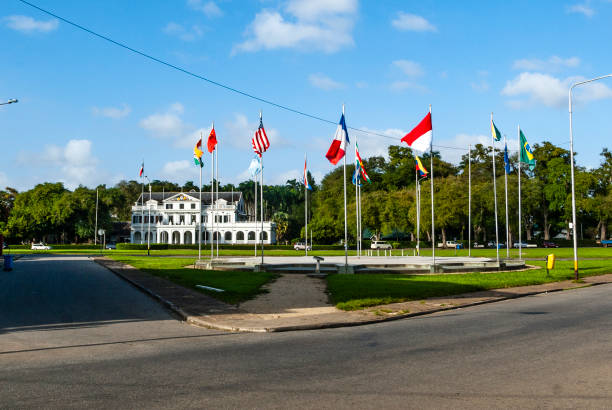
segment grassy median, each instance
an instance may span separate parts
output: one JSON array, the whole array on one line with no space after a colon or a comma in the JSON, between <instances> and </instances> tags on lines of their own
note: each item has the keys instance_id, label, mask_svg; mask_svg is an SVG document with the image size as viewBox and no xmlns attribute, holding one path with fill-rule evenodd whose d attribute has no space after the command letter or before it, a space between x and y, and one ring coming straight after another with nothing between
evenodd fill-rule
<instances>
[{"instance_id":1,"label":"grassy median","mask_svg":"<svg viewBox=\"0 0 612 410\"><path fill-rule=\"evenodd\" d=\"M185 267L194 264L194 258L173 258L138 256L127 256L116 254L108 256L117 261L128 264L142 271L168 280L179 285L205 293L227 303L236 304L251 299L262 292L262 286L277 277L276 274L234 271L210 271ZM195 285L202 285L224 290L224 292L216 292L200 288Z\"/></svg>"},{"instance_id":2,"label":"grassy median","mask_svg":"<svg viewBox=\"0 0 612 410\"><path fill-rule=\"evenodd\" d=\"M484 290L533 285L559 281L570 280L574 278L573 261L557 261L554 270L550 271L550 276L546 275L546 269L520 271L516 272L482 273L426 275L380 274L331 275L327 279L331 301L340 309L347 310L356 310L377 305L453 295ZM604 260L588 260L580 262L580 275L584 277L612 273L612 259ZM533 261L528 264L544 267L545 261Z\"/></svg>"}]
</instances>

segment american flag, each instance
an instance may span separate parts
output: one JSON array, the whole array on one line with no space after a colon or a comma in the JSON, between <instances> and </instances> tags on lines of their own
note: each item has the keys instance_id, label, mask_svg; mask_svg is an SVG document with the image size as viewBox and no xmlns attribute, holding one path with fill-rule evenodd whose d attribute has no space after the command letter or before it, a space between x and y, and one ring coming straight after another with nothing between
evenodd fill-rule
<instances>
[{"instance_id":1,"label":"american flag","mask_svg":"<svg viewBox=\"0 0 612 410\"><path fill-rule=\"evenodd\" d=\"M260 117L260 123L258 128L252 140L252 144L254 152L261 158L263 152L264 152L269 148L270 144L265 131L263 124L261 114Z\"/></svg>"}]
</instances>

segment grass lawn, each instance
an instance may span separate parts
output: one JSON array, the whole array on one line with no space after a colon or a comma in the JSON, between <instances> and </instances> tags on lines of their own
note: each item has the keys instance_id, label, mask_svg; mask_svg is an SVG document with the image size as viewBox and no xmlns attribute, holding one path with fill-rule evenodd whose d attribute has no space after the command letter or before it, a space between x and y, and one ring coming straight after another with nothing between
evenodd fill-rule
<instances>
[{"instance_id":1,"label":"grass lawn","mask_svg":"<svg viewBox=\"0 0 612 410\"><path fill-rule=\"evenodd\" d=\"M49 251L33 251L29 249L11 249L9 253L16 254L83 254L116 256L121 255L147 255L146 250L102 250L90 249L53 249ZM544 249L540 248L527 248L522 251L523 258L543 258L552 252L559 258L573 258L573 248ZM594 248L578 248L579 258L612 258L612 248L592 247ZM169 256L197 256L198 251L189 249L170 249L168 250L152 250L150 255ZM253 250L220 249L219 252L220 256L254 256ZM304 251L284 250L266 250L264 255L273 256L299 256L304 255ZM468 250L436 249L436 256L468 256ZM344 250L318 250L309 252L309 256L344 256ZM475 257L490 257L495 258L496 254L495 249L479 249L472 249L471 255ZM202 247L202 257L206 258L210 253L210 248ZM510 249L510 258L518 258L518 249ZM431 249L421 249L421 256L431 256ZM500 249L500 257L506 258L506 249ZM408 249L403 253L408 256L413 255L413 249ZM392 255L400 255L400 250L394 250ZM356 255L356 251L349 251L349 256Z\"/></svg>"},{"instance_id":2,"label":"grass lawn","mask_svg":"<svg viewBox=\"0 0 612 410\"><path fill-rule=\"evenodd\" d=\"M532 285L573 279L573 261L557 261L555 268L547 278L545 269L516 272L426 275L374 274L332 275L327 277L328 287L332 301L339 309L348 310L356 310L377 305L445 296L490 289ZM579 262L581 277L612 273L612 260L588 260ZM544 267L545 261L533 261L528 264Z\"/></svg>"},{"instance_id":3,"label":"grass lawn","mask_svg":"<svg viewBox=\"0 0 612 410\"><path fill-rule=\"evenodd\" d=\"M130 265L142 271L168 280L185 287L190 288L209 295L230 304L236 304L250 299L262 292L261 287L268 282L276 278L276 274L233 271L211 271L196 269L190 269L183 267L194 264L194 258L165 258L141 256L127 256L118 254L108 255L113 259ZM218 292L210 291L196 287L196 285L203 285L225 290L225 292Z\"/></svg>"}]
</instances>

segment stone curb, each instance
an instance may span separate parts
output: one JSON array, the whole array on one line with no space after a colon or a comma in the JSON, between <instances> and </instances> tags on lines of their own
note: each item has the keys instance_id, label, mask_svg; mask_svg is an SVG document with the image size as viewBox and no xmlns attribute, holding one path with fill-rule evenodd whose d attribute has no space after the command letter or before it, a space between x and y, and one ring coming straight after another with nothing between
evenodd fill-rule
<instances>
[{"instance_id":1,"label":"stone curb","mask_svg":"<svg viewBox=\"0 0 612 410\"><path fill-rule=\"evenodd\" d=\"M202 319L198 316L190 315L179 307L142 285L124 275L118 271L105 264L106 260L99 258L92 258L95 262L104 267L146 294L155 299L179 316L186 322L195 325L212 329L235 332L268 333L310 330L360 326L393 321L432 314L447 311L493 303L530 296L576 289L607 284L612 283L603 281L599 282L585 283L584 285L567 288L552 289L540 291L534 291L473 302L458 306L454 306L442 307L429 310L411 313L400 314L390 317L357 321L343 322L324 322L315 324L288 326L266 327L244 327L207 321ZM447 298L454 298L451 295Z\"/></svg>"}]
</instances>

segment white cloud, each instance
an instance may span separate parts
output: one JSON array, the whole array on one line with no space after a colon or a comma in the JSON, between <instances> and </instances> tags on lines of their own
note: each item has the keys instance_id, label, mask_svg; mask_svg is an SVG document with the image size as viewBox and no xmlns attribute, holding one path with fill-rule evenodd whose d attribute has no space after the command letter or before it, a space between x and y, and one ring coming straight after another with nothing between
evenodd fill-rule
<instances>
[{"instance_id":1,"label":"white cloud","mask_svg":"<svg viewBox=\"0 0 612 410\"><path fill-rule=\"evenodd\" d=\"M291 0L287 6L287 11L293 15L301 19L311 21L319 19L327 16L347 13L352 14L356 12L358 4L356 0L337 0L333 1L327 0Z\"/></svg>"},{"instance_id":2,"label":"white cloud","mask_svg":"<svg viewBox=\"0 0 612 410\"><path fill-rule=\"evenodd\" d=\"M283 15L280 11L263 10L255 15L255 19L247 28L246 33L248 37L244 42L235 46L232 53L241 52L253 52L263 49L267 50L287 48L293 48L305 51L322 51L328 53L333 53L343 47L353 45L352 32L357 9L357 0L341 0L337 1L317 0L292 0L287 3Z\"/></svg>"},{"instance_id":3,"label":"white cloud","mask_svg":"<svg viewBox=\"0 0 612 410\"><path fill-rule=\"evenodd\" d=\"M210 18L219 17L223 15L223 12L214 1L209 1L203 4L201 0L187 0L188 6L195 10L203 12L206 16Z\"/></svg>"},{"instance_id":4,"label":"white cloud","mask_svg":"<svg viewBox=\"0 0 612 410\"><path fill-rule=\"evenodd\" d=\"M73 189L80 185L94 185L104 180L106 176L97 169L99 161L93 154L92 149L92 141L85 139L71 139L65 146L49 145L45 146L41 153L31 152L19 152L17 159L19 163L31 165L36 164L41 167L50 168L46 175L49 180L55 179L63 182L68 189Z\"/></svg>"},{"instance_id":5,"label":"white cloud","mask_svg":"<svg viewBox=\"0 0 612 410\"><path fill-rule=\"evenodd\" d=\"M194 177L198 168L194 165L193 161L185 160L179 160L177 161L171 161L164 164L161 171L161 178L173 181L181 181L192 180Z\"/></svg>"},{"instance_id":6,"label":"white cloud","mask_svg":"<svg viewBox=\"0 0 612 410\"><path fill-rule=\"evenodd\" d=\"M568 100L568 95L569 87L574 83L584 79L581 77L569 77L562 80L547 74L524 72L519 75L514 79L507 82L501 93L509 97L526 96L528 100L512 100L511 105L514 108L540 103L550 107L566 107ZM612 90L604 84L600 83L596 83L581 88L575 91L576 102L583 103L612 97Z\"/></svg>"},{"instance_id":7,"label":"white cloud","mask_svg":"<svg viewBox=\"0 0 612 410\"><path fill-rule=\"evenodd\" d=\"M340 83L335 81L328 77L320 73L315 74L311 74L308 78L310 83L315 87L327 91L337 89L344 88L344 85Z\"/></svg>"},{"instance_id":8,"label":"white cloud","mask_svg":"<svg viewBox=\"0 0 612 410\"><path fill-rule=\"evenodd\" d=\"M178 137L184 133L185 126L180 116L183 112L183 106L179 103L173 103L165 113L161 113L153 114L145 118L140 121L140 126L150 132L157 137Z\"/></svg>"},{"instance_id":9,"label":"white cloud","mask_svg":"<svg viewBox=\"0 0 612 410\"><path fill-rule=\"evenodd\" d=\"M485 70L479 70L477 73L478 79L477 81L470 84L472 88L473 89L478 92L484 92L488 90L490 88L488 82L486 81L486 77L488 77L488 72Z\"/></svg>"},{"instance_id":10,"label":"white cloud","mask_svg":"<svg viewBox=\"0 0 612 410\"><path fill-rule=\"evenodd\" d=\"M32 17L20 15L11 15L2 19L7 27L20 32L27 33L39 32L44 33L50 32L56 30L59 24L58 19L53 19L45 21L37 20L33 19Z\"/></svg>"},{"instance_id":11,"label":"white cloud","mask_svg":"<svg viewBox=\"0 0 612 410\"><path fill-rule=\"evenodd\" d=\"M572 68L577 67L580 63L580 59L577 57L572 57L564 59L557 56L551 56L548 60L534 59L520 59L513 62L513 69L531 71L557 71L563 68Z\"/></svg>"},{"instance_id":12,"label":"white cloud","mask_svg":"<svg viewBox=\"0 0 612 410\"><path fill-rule=\"evenodd\" d=\"M362 89L366 88L370 85L367 82L363 81L357 81L355 85L357 88Z\"/></svg>"},{"instance_id":13,"label":"white cloud","mask_svg":"<svg viewBox=\"0 0 612 410\"><path fill-rule=\"evenodd\" d=\"M402 92L400 91L411 90L416 91L420 93L424 93L428 91L428 88L419 84L415 83L411 81L396 81L390 84L390 89L393 91Z\"/></svg>"},{"instance_id":14,"label":"white cloud","mask_svg":"<svg viewBox=\"0 0 612 410\"><path fill-rule=\"evenodd\" d=\"M404 31L411 31L424 32L428 31L432 32L436 32L437 28L427 20L420 16L399 11L397 14L397 16L393 21L392 19L392 24L396 29Z\"/></svg>"},{"instance_id":15,"label":"white cloud","mask_svg":"<svg viewBox=\"0 0 612 410\"><path fill-rule=\"evenodd\" d=\"M594 9L590 7L588 0L586 3L581 4L577 4L569 6L566 7L566 11L569 13L577 13L582 14L587 17L592 17L595 13Z\"/></svg>"},{"instance_id":16,"label":"white cloud","mask_svg":"<svg viewBox=\"0 0 612 410\"><path fill-rule=\"evenodd\" d=\"M119 119L125 117L130 114L131 108L127 104L123 103L121 108L115 107L101 107L103 108L93 107L91 112L96 116L100 116L115 119Z\"/></svg>"},{"instance_id":17,"label":"white cloud","mask_svg":"<svg viewBox=\"0 0 612 410\"><path fill-rule=\"evenodd\" d=\"M164 33L170 35L175 36L184 41L195 41L203 35L203 30L197 25L192 25L189 29L177 23L169 22L163 29Z\"/></svg>"},{"instance_id":18,"label":"white cloud","mask_svg":"<svg viewBox=\"0 0 612 410\"><path fill-rule=\"evenodd\" d=\"M396 67L400 69L405 75L412 77L423 76L423 70L419 63L413 61L407 60L395 60L392 64Z\"/></svg>"},{"instance_id":19,"label":"white cloud","mask_svg":"<svg viewBox=\"0 0 612 410\"><path fill-rule=\"evenodd\" d=\"M391 137L392 138L386 138L379 136L351 130L351 144L353 144L357 141L362 158L368 158L374 156L381 156L388 159L388 147L391 145L403 145L400 140L406 133L404 130L392 128L382 130L367 128L369 127L360 127L362 130Z\"/></svg>"}]
</instances>

